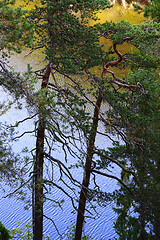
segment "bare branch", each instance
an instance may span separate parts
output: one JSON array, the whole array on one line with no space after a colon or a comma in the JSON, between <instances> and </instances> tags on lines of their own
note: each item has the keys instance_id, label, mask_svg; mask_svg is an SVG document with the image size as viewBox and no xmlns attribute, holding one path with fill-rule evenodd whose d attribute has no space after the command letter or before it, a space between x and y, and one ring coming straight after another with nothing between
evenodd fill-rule
<instances>
[{"instance_id":1,"label":"bare branch","mask_svg":"<svg viewBox=\"0 0 160 240\"><path fill-rule=\"evenodd\" d=\"M108 173L104 173L94 169L93 168L92 172L105 176L116 180L128 190L131 194L133 197L133 194L131 190L122 180L115 176L107 174Z\"/></svg>"},{"instance_id":2,"label":"bare branch","mask_svg":"<svg viewBox=\"0 0 160 240\"><path fill-rule=\"evenodd\" d=\"M25 122L25 121L33 119L34 117L38 115L38 113L37 113L32 116L26 118L15 123L17 124L14 125L10 127L15 127L19 124Z\"/></svg>"},{"instance_id":3,"label":"bare branch","mask_svg":"<svg viewBox=\"0 0 160 240\"><path fill-rule=\"evenodd\" d=\"M70 180L74 183L77 183L78 185L77 186L81 185L80 184L77 180L73 178L70 172L66 166L63 164L65 163L63 163L59 160L54 158L45 152L44 151L44 156L45 156L58 164L60 167L61 169L61 166L65 169L67 173L64 174L67 175L69 179L72 179Z\"/></svg>"},{"instance_id":4,"label":"bare branch","mask_svg":"<svg viewBox=\"0 0 160 240\"><path fill-rule=\"evenodd\" d=\"M74 203L73 198L68 194L70 193L68 193L61 187L52 181L48 180L45 180L44 178L44 183L50 185L52 185L58 188L59 189L67 196L71 199L72 205L73 206L76 211L77 209Z\"/></svg>"},{"instance_id":5,"label":"bare branch","mask_svg":"<svg viewBox=\"0 0 160 240\"><path fill-rule=\"evenodd\" d=\"M136 180L137 180L137 177L134 172L128 169L127 169L121 164L116 160L110 157L105 155L102 153L98 151L94 151L94 153L108 160L109 160L117 165L124 171L133 175Z\"/></svg>"},{"instance_id":6,"label":"bare branch","mask_svg":"<svg viewBox=\"0 0 160 240\"><path fill-rule=\"evenodd\" d=\"M50 201L56 204L62 209L63 209L61 204L62 202L61 200L60 202L50 198L46 197L45 198L45 199Z\"/></svg>"},{"instance_id":7,"label":"bare branch","mask_svg":"<svg viewBox=\"0 0 160 240\"><path fill-rule=\"evenodd\" d=\"M43 216L52 222L57 232L61 238L62 239L63 238L58 229L54 221L52 221L54 220L45 215L43 215Z\"/></svg>"},{"instance_id":8,"label":"bare branch","mask_svg":"<svg viewBox=\"0 0 160 240\"><path fill-rule=\"evenodd\" d=\"M27 54L26 54L24 58L26 58L30 55L35 51L39 49L43 48L47 46L46 44L42 44L42 45L32 48L30 52Z\"/></svg>"},{"instance_id":9,"label":"bare branch","mask_svg":"<svg viewBox=\"0 0 160 240\"><path fill-rule=\"evenodd\" d=\"M32 180L32 177L30 178L25 182L22 184L12 192L8 194L5 196L3 197L5 198L9 197L16 193L22 188L31 180Z\"/></svg>"},{"instance_id":10,"label":"bare branch","mask_svg":"<svg viewBox=\"0 0 160 240\"><path fill-rule=\"evenodd\" d=\"M35 130L31 130L33 131L26 131L24 132L20 135L14 138L11 139L14 140L20 138L26 134L35 132Z\"/></svg>"}]
</instances>

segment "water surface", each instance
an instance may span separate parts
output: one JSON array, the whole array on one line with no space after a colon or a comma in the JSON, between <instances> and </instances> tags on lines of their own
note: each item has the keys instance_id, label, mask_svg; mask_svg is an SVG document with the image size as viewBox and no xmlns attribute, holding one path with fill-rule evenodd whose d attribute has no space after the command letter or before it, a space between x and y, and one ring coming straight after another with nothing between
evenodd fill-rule
<instances>
[{"instance_id":1,"label":"water surface","mask_svg":"<svg viewBox=\"0 0 160 240\"><path fill-rule=\"evenodd\" d=\"M102 240L113 239L116 235L113 226L116 216L112 209L113 204L110 204L104 207L95 206L98 214L94 213L95 220L91 219L87 219L87 222L84 227L85 232L91 236L95 240L104 239ZM5 189L5 193L1 188L0 206L1 206L0 210L1 220L7 228L11 229L16 226L16 222L23 220L24 222L31 221L31 209L27 211L24 208L24 203L16 198L3 198L10 189L6 186ZM76 214L71 213L72 207L71 201L58 189L54 187L52 193L56 200L63 200L63 210L56 206L52 203L46 202L44 207L45 209L45 214L54 219L54 221L61 234L63 234L63 239L67 239L64 234L67 230L67 227L71 225L71 221L75 222ZM101 11L98 15L100 23L111 20L117 22L123 19L129 21L133 24L140 24L145 19L141 16L134 12L132 8L125 8L121 6L114 6L113 9ZM26 70L27 63L30 63L33 67L35 69L43 68L47 63L43 60L44 56L40 50L38 50L27 56L29 50L25 50L20 54L12 56L10 61L16 70L22 72ZM14 124L17 120L21 120L29 115L25 107L21 110L11 108L5 116L1 117L2 121L6 121ZM20 152L25 145L31 150L35 144L35 137L33 133L30 137L24 136L20 141L15 143L13 147L15 152ZM98 177L97 180L104 191L112 191L118 187L116 180L100 177ZM60 238L53 224L48 220L44 218L44 232L49 235L51 240L61 239ZM113 144L109 140L97 134L96 145L107 148ZM22 132L29 129L34 130L34 122L32 120L20 125L19 131ZM132 48L129 44L125 43L119 47L119 50L123 52ZM82 171L74 169L72 174L80 180L82 179ZM61 159L65 156L61 151L57 149L53 156ZM6 99L8 96L1 87L0 91L2 100ZM120 170L116 167L115 167L116 175ZM75 161L71 155L70 157L70 162ZM103 130L103 126L99 126L99 131ZM62 79L59 78L58 82L64 83ZM109 44L106 40L106 49ZM90 21L91 26L95 22ZM102 70L94 69L94 71L100 71ZM3 181L0 186L4 186ZM125 70L122 74L126 74ZM26 106L24 102L22 106ZM39 83L37 87L41 86ZM84 87L86 84L84 81Z\"/></svg>"}]
</instances>

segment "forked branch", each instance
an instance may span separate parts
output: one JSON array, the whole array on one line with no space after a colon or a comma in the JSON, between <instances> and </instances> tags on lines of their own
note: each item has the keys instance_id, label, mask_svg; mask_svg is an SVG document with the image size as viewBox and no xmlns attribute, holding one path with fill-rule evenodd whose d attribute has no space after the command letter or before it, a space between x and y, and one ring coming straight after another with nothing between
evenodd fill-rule
<instances>
[{"instance_id":1,"label":"forked branch","mask_svg":"<svg viewBox=\"0 0 160 240\"><path fill-rule=\"evenodd\" d=\"M103 64L102 77L102 78L108 73L109 73L114 77L108 81L111 83L112 83L116 84L119 87L126 88L130 89L132 92L139 91L143 94L145 94L145 91L142 85L138 82L136 83L138 84L128 84L126 81L126 80L116 77L113 71L107 69L110 67L116 66L119 63L123 61L123 55L119 52L117 48L117 44L115 43L113 43L113 50L115 51L111 51L111 50L107 52L106 53ZM118 59L113 61L110 61L106 63L106 59L108 55L112 54L115 53L116 53L118 57ZM123 41L127 41L131 39L125 38L124 37ZM103 35L102 35L102 36L106 37Z\"/></svg>"}]
</instances>

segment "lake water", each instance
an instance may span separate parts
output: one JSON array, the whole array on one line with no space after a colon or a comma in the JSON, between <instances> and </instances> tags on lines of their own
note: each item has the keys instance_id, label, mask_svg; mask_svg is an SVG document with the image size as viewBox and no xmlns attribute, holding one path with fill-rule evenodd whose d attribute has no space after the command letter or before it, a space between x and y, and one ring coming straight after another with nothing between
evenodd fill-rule
<instances>
[{"instance_id":1,"label":"lake water","mask_svg":"<svg viewBox=\"0 0 160 240\"><path fill-rule=\"evenodd\" d=\"M71 226L71 221L74 222L77 215L70 212L73 208L70 199L63 194L61 190L54 188L52 191L53 198L57 201L63 201L62 208L64 209L61 209L51 202L47 202L44 206L44 211L46 215L53 219L59 231L63 235L63 239L67 239L63 233L68 232L67 227ZM5 193L1 188L0 209L1 220L5 226L9 229L15 228L17 221L22 221L24 222L31 221L31 210L24 210L25 205L22 201L15 198L3 198L11 190L6 186L4 187L3 181L0 186L5 188ZM84 228L86 233L90 235L94 239L108 239L116 235L113 228L113 222L116 218L115 214L112 209L112 205L107 205L106 207L102 207L96 206L96 210L99 214L93 212L93 216L96 220L91 219L87 219L87 223L86 223ZM10 123L10 124L14 124L17 120L21 120L29 115L28 114L27 110L20 110L11 108L8 113L1 116L2 122L6 121ZM20 141L16 142L13 146L14 151L18 153L21 152L22 148L26 146L31 150L35 144L35 138L33 133L33 136L25 136L20 139ZM97 181L103 190L110 192L118 186L115 180L101 177L97 177ZM46 219L44 219L44 232L49 235L51 240L61 239L52 223ZM34 122L30 120L23 124L18 129L20 135L21 132L30 130L34 129ZM111 146L111 142L102 137L97 137L96 141L96 145L100 147L107 147ZM82 171L75 169L72 172L73 176L79 180L82 180ZM53 156L58 159L64 159L64 155L58 147ZM2 95L4 100L9 96L1 90L1 97ZM71 156L69 156L69 163L75 162L75 159ZM58 178L58 169L53 171L56 172L55 179ZM71 195L69 196L74 196L73 192L68 190L66 191ZM99 126L99 131L102 131L103 126ZM115 168L116 176L119 168ZM66 189L62 182L61 186ZM30 197L31 199L31 194L29 193Z\"/></svg>"},{"instance_id":2,"label":"lake water","mask_svg":"<svg viewBox=\"0 0 160 240\"><path fill-rule=\"evenodd\" d=\"M113 204L110 204L105 207L96 206L96 210L98 215L93 211L94 220L90 218L86 219L86 223L84 226L85 233L91 236L93 240L100 240L101 238L104 240L113 239L116 235L113 226L113 224L116 218L116 214L112 211ZM17 226L16 222L21 220L24 222L31 221L31 209L27 210L23 210L25 205L22 201L15 198L4 198L9 190L9 186L5 186L2 181L0 187L0 214L2 223L9 229L11 229ZM66 196L58 188L54 188L51 193L57 201L63 201L62 208L57 207L51 202L46 202L44 206L45 215L46 215L53 219L59 231L63 235L62 239L67 239L64 234L69 230L66 228L71 226L71 220L74 224L76 218L76 214L72 213L71 214L72 206L70 199ZM105 10L98 14L101 23L111 19L116 22L122 19L128 20L132 23L140 23L144 20L141 16L137 14L131 9L120 6L116 6L110 10ZM11 57L11 62L17 71L24 71L28 62L36 69L44 66L44 62L39 60L43 58L43 57L41 52L37 51L31 55L33 56L25 57L27 52L24 51L21 55L15 55ZM11 124L28 116L28 112L27 109L19 110L12 107L7 113L6 115L1 116L1 121L6 121ZM29 136L23 136L19 142L17 142L13 145L14 151L18 153L26 146L31 150L35 144L35 136L33 134ZM98 177L97 180L104 191L109 192L118 187L117 183L115 180L102 177ZM48 220L44 218L44 232L49 235L51 240L57 240L61 239L52 223ZM110 141L97 134L96 143L100 148L106 146L106 149L113 144ZM34 130L34 120L30 120L20 125L19 132L23 132L25 130ZM54 157L60 159L64 159L64 155L58 147L54 153ZM74 176L81 180L83 175L81 171L74 169L72 172ZM1 87L0 91L1 95L0 100L6 100L8 96ZM73 156L69 156L70 162L74 162ZM115 167L116 176L119 172L119 168ZM122 50L127 46L121 46ZM74 193L69 192L70 196ZM60 185L65 188L64 184ZM99 128L103 128L103 126L99 126ZM2 188L2 187L4 187L5 193ZM93 25L93 22L89 23Z\"/></svg>"}]
</instances>

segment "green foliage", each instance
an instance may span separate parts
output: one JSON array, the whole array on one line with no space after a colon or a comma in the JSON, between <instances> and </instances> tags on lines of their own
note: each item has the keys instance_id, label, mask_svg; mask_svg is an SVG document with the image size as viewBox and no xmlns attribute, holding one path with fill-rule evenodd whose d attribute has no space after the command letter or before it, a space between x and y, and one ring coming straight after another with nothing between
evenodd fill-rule
<instances>
[{"instance_id":1,"label":"green foliage","mask_svg":"<svg viewBox=\"0 0 160 240\"><path fill-rule=\"evenodd\" d=\"M28 239L26 240L33 239L32 226L33 225L29 222L27 223L23 223L23 221L19 221L21 222L17 222L18 226L18 227L15 228L10 231L11 235L11 238L15 239L19 239L23 240ZM47 236L43 235L43 239L45 240L49 240L49 236Z\"/></svg>"},{"instance_id":2,"label":"green foliage","mask_svg":"<svg viewBox=\"0 0 160 240\"><path fill-rule=\"evenodd\" d=\"M151 19L152 17L155 21L156 20L160 21L160 5L158 0L154 0L150 2L149 6L144 8L144 16L146 17L151 16Z\"/></svg>"},{"instance_id":3,"label":"green foliage","mask_svg":"<svg viewBox=\"0 0 160 240\"><path fill-rule=\"evenodd\" d=\"M18 222L19 227L18 225L18 227L13 229L12 231L11 229L11 234L12 238L21 239L33 239L33 235L31 229L32 231L32 227L31 223L24 224L23 222Z\"/></svg>"},{"instance_id":4,"label":"green foliage","mask_svg":"<svg viewBox=\"0 0 160 240\"><path fill-rule=\"evenodd\" d=\"M160 7L159 0L151 0L153 1L149 1L149 4L143 8L136 4L133 4L135 8L135 10L141 13L142 12L143 12L145 17L151 17L151 18L155 20L153 21L158 21L159 23L160 19Z\"/></svg>"},{"instance_id":5,"label":"green foliage","mask_svg":"<svg viewBox=\"0 0 160 240\"><path fill-rule=\"evenodd\" d=\"M0 240L9 240L11 236L10 235L10 231L6 229L2 223L0 221Z\"/></svg>"},{"instance_id":6,"label":"green foliage","mask_svg":"<svg viewBox=\"0 0 160 240\"><path fill-rule=\"evenodd\" d=\"M75 231L75 225L73 224L72 226L68 228L68 232L65 234L68 240L74 240L75 238L74 239ZM90 236L83 234L82 239L83 240L91 240L92 238Z\"/></svg>"},{"instance_id":7,"label":"green foliage","mask_svg":"<svg viewBox=\"0 0 160 240\"><path fill-rule=\"evenodd\" d=\"M160 103L159 105L160 93L158 71L160 60L159 55L160 27L159 23L155 22L148 22L141 25L132 25L124 20L118 23L108 22L102 24L98 24L94 27L99 31L99 36L110 39L117 47L127 41L131 46L130 51L123 54L123 61L120 67L129 69L125 77L112 75L106 77L104 86L100 85L103 90L103 100L109 104L109 110L106 111L106 133L117 135L124 140L122 145L116 141L114 146L107 151L98 148L96 153L100 156L95 165L97 170L103 169L104 170L112 166L112 163L118 161L119 166L122 165L121 176L121 180L125 184L126 188L122 184L119 190L115 191L112 195L103 193L99 190L94 191L90 191L88 198L97 201L100 205L105 205L105 199L108 201L115 200L117 207L115 210L118 216L115 226L116 231L119 235L119 239L159 239L160 232L158 226L160 220L159 216L160 202L160 191L159 186L160 180L159 176L160 172L159 163L160 153L159 149L160 129L159 123L160 115ZM115 60L117 56L110 57L106 56L106 62ZM113 48L112 46L107 49L109 53ZM133 89L137 84L137 90Z\"/></svg>"},{"instance_id":8,"label":"green foliage","mask_svg":"<svg viewBox=\"0 0 160 240\"><path fill-rule=\"evenodd\" d=\"M46 55L47 60L53 62L55 68L63 72L70 73L78 73L95 65L99 65L102 58L103 51L99 45L99 40L94 28L84 24L82 20L85 15L85 20L87 20L93 15L101 8L105 8L109 6L108 1L45 1L41 1L41 7L37 6L29 14L35 27L35 36L36 38L34 42L35 47L42 47Z\"/></svg>"},{"instance_id":9,"label":"green foliage","mask_svg":"<svg viewBox=\"0 0 160 240\"><path fill-rule=\"evenodd\" d=\"M22 47L25 45L26 46L31 46L32 42L32 34L33 36L32 25L26 20L25 15L26 11L22 10L20 7L13 9L14 3L16 2L4 0L0 2L0 16L1 14L0 23L0 30L1 34L0 45L0 50L6 49L11 50L13 50L17 52L20 52Z\"/></svg>"},{"instance_id":10,"label":"green foliage","mask_svg":"<svg viewBox=\"0 0 160 240\"><path fill-rule=\"evenodd\" d=\"M122 22L116 23L107 23L102 26L102 31L106 28L105 36L109 37L114 43L123 43L123 38L129 37L128 41L137 48L133 51L129 52L125 55L125 66L131 67L127 77L127 81L131 86L139 82L143 88L143 92L136 91L131 94L132 88L126 90L122 87L117 87L112 85L105 89L105 98L112 108L106 113L111 122L111 126L106 124L106 131L109 132L109 126L112 133L116 133L114 126L118 129L124 141L123 145L118 145L112 148L107 152L102 151L105 155L114 158L127 169L132 171L135 175L121 170L121 179L131 191L133 195L123 186L112 195L117 207L115 210L118 214L118 216L115 227L120 239L158 239L160 235L158 228L160 220L159 216L160 202L159 176L160 172L159 163L160 153L159 149L160 127L159 123L160 115L160 106L159 102L160 96L159 80L157 72L160 58L157 53L157 47L160 37L159 24L153 22L149 23L145 23L140 26L132 26L128 23ZM109 164L110 161L102 158L98 163L99 168L103 168Z\"/></svg>"},{"instance_id":11,"label":"green foliage","mask_svg":"<svg viewBox=\"0 0 160 240\"><path fill-rule=\"evenodd\" d=\"M115 146L107 151L103 149L98 149L98 153L104 154L96 162L96 170L106 169L113 164L106 156L114 158L128 170L132 171L135 175L121 169L121 179L131 191L133 195L123 186L111 195L98 191L89 192L89 198L104 204L105 197L109 200L113 199L116 203L118 216L115 227L120 239L158 239L160 201L159 197L160 189L160 177L159 159L160 155L159 144L160 134L159 130L160 110L160 94L159 81L157 73L160 61L159 52L160 26L158 22L148 22L141 25L132 25L124 20L118 23L108 22L91 27L87 25L89 17L95 17L94 13L109 6L107 1L77 1L69 0L57 1L41 0L41 5L35 5L35 8L27 13L20 8L14 10L8 5L9 1L1 1L0 6L0 28L2 35L0 42L0 49L20 51L23 45L35 48L42 48L48 61L52 63L52 69L68 79L71 79L65 73L74 74L87 74L87 80L93 82L88 92L95 101L100 88L103 92L103 101L109 105L109 109L99 117L105 116L107 121L101 121L106 123L105 134L121 136L125 144L121 145L115 140ZM66 148L74 156L82 162L74 166L84 166L83 160L87 154L84 150L79 157L73 150L76 145L76 139L74 133L78 131L80 142L82 135L88 145L88 137L92 128L92 117L89 111L85 108L87 104L92 102L94 107L94 101L87 98L86 90L73 80L65 87L60 86L56 87L52 85L53 89L43 89L35 93L34 86L36 79L32 74L32 69L28 65L28 70L22 77L19 73L12 74L5 64L1 65L0 84L19 98L24 95L30 105L34 105L39 114L39 118L45 119L45 127L52 141L51 145L47 142L51 152L53 151L52 142L59 142L65 153L65 160L67 160ZM121 45L125 42L129 43L131 47L130 51L123 54L123 61L120 67L128 69L128 74L120 80L122 84L124 79L127 87L117 84L113 75L102 80L89 72L89 68L103 64L105 52L100 44L99 36L103 36L114 44ZM14 155L4 140L7 133L4 129L1 134L0 149L2 160L0 164L1 175L10 179L10 175L18 179L18 170L13 165L20 162L20 157ZM25 225L13 231L13 234L22 239L32 239L32 234L30 230L31 225ZM68 239L73 239L75 228L73 227L67 235ZM117 59L117 55L106 57L106 62ZM113 50L113 46L109 46L108 51ZM90 239L86 235L83 239ZM153 17L158 15L157 11Z\"/></svg>"},{"instance_id":12,"label":"green foliage","mask_svg":"<svg viewBox=\"0 0 160 240\"><path fill-rule=\"evenodd\" d=\"M0 175L3 180L6 178L7 180L10 179L10 183L12 182L12 178L18 178L16 177L20 170L18 162L19 161L19 157L18 155L14 155L9 144L8 145L8 140L10 133L12 137L12 133L11 133L2 127L1 126L0 133L0 154L1 158L0 159Z\"/></svg>"}]
</instances>

